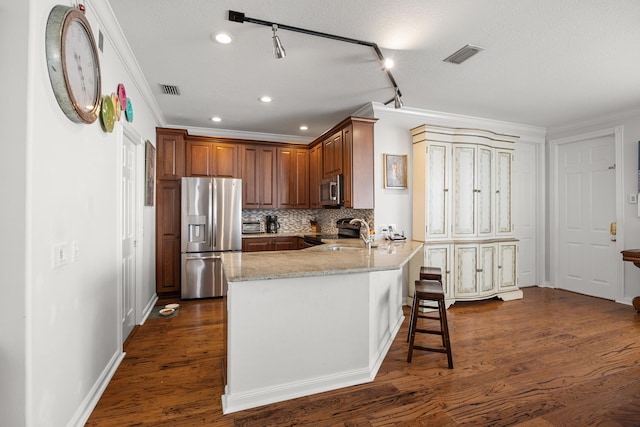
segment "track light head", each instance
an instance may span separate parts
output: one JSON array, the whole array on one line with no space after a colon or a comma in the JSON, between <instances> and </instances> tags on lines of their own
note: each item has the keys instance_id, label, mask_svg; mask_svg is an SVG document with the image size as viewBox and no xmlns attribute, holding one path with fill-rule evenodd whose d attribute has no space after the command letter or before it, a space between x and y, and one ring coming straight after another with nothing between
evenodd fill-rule
<instances>
[{"instance_id":1,"label":"track light head","mask_svg":"<svg viewBox=\"0 0 640 427\"><path fill-rule=\"evenodd\" d=\"M394 106L397 110L398 109L403 107L403 103L400 96L398 88L394 97Z\"/></svg>"},{"instance_id":2,"label":"track light head","mask_svg":"<svg viewBox=\"0 0 640 427\"><path fill-rule=\"evenodd\" d=\"M282 45L280 40L276 33L278 28L277 24L273 24L272 27L273 35L272 40L273 38L273 49L274 55L276 59L281 59L285 57L286 57L286 52L283 46Z\"/></svg>"}]
</instances>

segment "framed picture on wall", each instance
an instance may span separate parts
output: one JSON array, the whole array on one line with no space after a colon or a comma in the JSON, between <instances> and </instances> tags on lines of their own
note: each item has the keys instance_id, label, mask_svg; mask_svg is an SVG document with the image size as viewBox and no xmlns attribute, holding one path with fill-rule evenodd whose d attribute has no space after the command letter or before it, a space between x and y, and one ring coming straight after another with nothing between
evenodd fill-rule
<instances>
[{"instance_id":1,"label":"framed picture on wall","mask_svg":"<svg viewBox=\"0 0 640 427\"><path fill-rule=\"evenodd\" d=\"M407 177L407 167L408 155L403 155L383 154L384 164L384 188L393 189L404 189L408 188Z\"/></svg>"},{"instance_id":2,"label":"framed picture on wall","mask_svg":"<svg viewBox=\"0 0 640 427\"><path fill-rule=\"evenodd\" d=\"M156 151L154 146L147 140L145 143L145 206L153 206L155 199L155 165Z\"/></svg>"}]
</instances>

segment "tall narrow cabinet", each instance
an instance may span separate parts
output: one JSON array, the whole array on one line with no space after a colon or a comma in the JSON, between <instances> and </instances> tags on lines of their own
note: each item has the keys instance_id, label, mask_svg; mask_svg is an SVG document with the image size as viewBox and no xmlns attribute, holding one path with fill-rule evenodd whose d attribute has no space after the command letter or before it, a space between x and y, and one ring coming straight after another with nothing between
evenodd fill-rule
<instances>
[{"instance_id":1,"label":"tall narrow cabinet","mask_svg":"<svg viewBox=\"0 0 640 427\"><path fill-rule=\"evenodd\" d=\"M506 300L522 298L522 292L517 286L517 241L513 234L512 201L512 170L514 145L518 137L484 130L422 125L411 130L413 141L413 239L425 242L425 266L442 268L447 304L451 304L458 300L475 300L496 297Z\"/></svg>"}]
</instances>

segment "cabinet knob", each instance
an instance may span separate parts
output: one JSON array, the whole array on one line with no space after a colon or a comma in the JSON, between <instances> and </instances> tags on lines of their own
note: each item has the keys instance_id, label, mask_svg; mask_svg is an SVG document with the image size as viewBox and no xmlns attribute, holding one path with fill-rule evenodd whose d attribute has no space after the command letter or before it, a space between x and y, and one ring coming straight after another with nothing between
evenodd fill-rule
<instances>
[{"instance_id":1,"label":"cabinet knob","mask_svg":"<svg viewBox=\"0 0 640 427\"><path fill-rule=\"evenodd\" d=\"M497 268L500 269L503 267L499 265Z\"/></svg>"},{"instance_id":2,"label":"cabinet knob","mask_svg":"<svg viewBox=\"0 0 640 427\"><path fill-rule=\"evenodd\" d=\"M482 270L484 269L478 269L475 271L480 272L484 271Z\"/></svg>"}]
</instances>

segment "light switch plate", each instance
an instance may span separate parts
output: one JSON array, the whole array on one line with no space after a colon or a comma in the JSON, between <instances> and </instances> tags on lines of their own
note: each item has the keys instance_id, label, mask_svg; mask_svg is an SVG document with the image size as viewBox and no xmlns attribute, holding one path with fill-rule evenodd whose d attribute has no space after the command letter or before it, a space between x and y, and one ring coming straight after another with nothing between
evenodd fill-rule
<instances>
[{"instance_id":1,"label":"light switch plate","mask_svg":"<svg viewBox=\"0 0 640 427\"><path fill-rule=\"evenodd\" d=\"M630 194L629 195L629 203L632 204L636 204L637 202L637 194L632 194L634 193Z\"/></svg>"},{"instance_id":2,"label":"light switch plate","mask_svg":"<svg viewBox=\"0 0 640 427\"><path fill-rule=\"evenodd\" d=\"M68 263L69 254L69 250L67 242L61 242L63 243L54 244L52 248L52 268L58 268Z\"/></svg>"}]
</instances>

